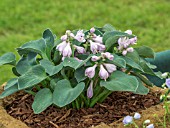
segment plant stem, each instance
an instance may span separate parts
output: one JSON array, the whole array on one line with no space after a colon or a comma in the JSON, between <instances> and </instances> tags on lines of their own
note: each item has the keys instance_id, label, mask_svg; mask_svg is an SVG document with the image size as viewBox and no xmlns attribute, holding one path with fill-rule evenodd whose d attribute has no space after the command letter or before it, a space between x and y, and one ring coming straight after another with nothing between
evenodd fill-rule
<instances>
[{"instance_id":1,"label":"plant stem","mask_svg":"<svg viewBox=\"0 0 170 128\"><path fill-rule=\"evenodd\" d=\"M135 127L135 128L139 128L137 124L133 121L133 123Z\"/></svg>"},{"instance_id":2,"label":"plant stem","mask_svg":"<svg viewBox=\"0 0 170 128\"><path fill-rule=\"evenodd\" d=\"M131 73L131 74L138 77L147 85L153 87L153 84L147 79L142 75L138 73L132 72Z\"/></svg>"},{"instance_id":3,"label":"plant stem","mask_svg":"<svg viewBox=\"0 0 170 128\"><path fill-rule=\"evenodd\" d=\"M97 100L98 101L105 95L109 92L109 90L105 90L101 93L96 97L95 96L93 100L92 98L92 101L89 106L92 107L96 104Z\"/></svg>"},{"instance_id":4,"label":"plant stem","mask_svg":"<svg viewBox=\"0 0 170 128\"><path fill-rule=\"evenodd\" d=\"M79 109L80 109L80 106L77 98L75 101L76 104L76 108Z\"/></svg>"},{"instance_id":5,"label":"plant stem","mask_svg":"<svg viewBox=\"0 0 170 128\"><path fill-rule=\"evenodd\" d=\"M83 100L86 106L88 107L88 103L86 99L82 93L81 92L80 96Z\"/></svg>"},{"instance_id":6,"label":"plant stem","mask_svg":"<svg viewBox=\"0 0 170 128\"><path fill-rule=\"evenodd\" d=\"M27 91L27 93L32 95L35 96L36 94L36 93L30 90L31 91L25 90L26 93Z\"/></svg>"},{"instance_id":7,"label":"plant stem","mask_svg":"<svg viewBox=\"0 0 170 128\"><path fill-rule=\"evenodd\" d=\"M62 77L68 80L68 78L65 73L65 70L63 68L61 71L61 75L64 76Z\"/></svg>"},{"instance_id":8,"label":"plant stem","mask_svg":"<svg viewBox=\"0 0 170 128\"><path fill-rule=\"evenodd\" d=\"M113 91L109 91L108 93L99 100L99 103L102 103L112 92Z\"/></svg>"},{"instance_id":9,"label":"plant stem","mask_svg":"<svg viewBox=\"0 0 170 128\"><path fill-rule=\"evenodd\" d=\"M127 74L131 71L132 68L130 67L124 72Z\"/></svg>"}]
</instances>

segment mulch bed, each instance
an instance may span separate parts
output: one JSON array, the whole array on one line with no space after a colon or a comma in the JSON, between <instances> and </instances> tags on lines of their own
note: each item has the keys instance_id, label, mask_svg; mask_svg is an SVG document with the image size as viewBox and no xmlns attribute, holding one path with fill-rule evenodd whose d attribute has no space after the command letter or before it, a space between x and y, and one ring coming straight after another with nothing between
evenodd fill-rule
<instances>
[{"instance_id":1,"label":"mulch bed","mask_svg":"<svg viewBox=\"0 0 170 128\"><path fill-rule=\"evenodd\" d=\"M6 109L8 113L9 114L15 118L16 118L22 121L26 124L31 128L87 128L94 125L95 126L103 122L107 124L109 124L131 113L136 112L140 112L140 111L150 107L159 103L160 92L151 92L147 95L137 95L132 93L126 92L113 92L105 101L104 103L95 105L95 107L93 108L85 108L78 110L72 109L66 110L68 109L61 109L57 108L54 106L49 107L48 109L40 114L36 115L37 114L33 114L33 109L32 111L31 106L33 101L33 97L31 95L20 93L17 96L13 102L6 100L5 103Z\"/></svg>"}]
</instances>

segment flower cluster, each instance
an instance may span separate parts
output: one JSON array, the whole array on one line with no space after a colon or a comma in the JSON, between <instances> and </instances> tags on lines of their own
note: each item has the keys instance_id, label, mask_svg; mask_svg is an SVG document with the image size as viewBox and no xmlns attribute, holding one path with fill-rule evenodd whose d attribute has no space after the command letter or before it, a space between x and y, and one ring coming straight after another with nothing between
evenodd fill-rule
<instances>
[{"instance_id":1,"label":"flower cluster","mask_svg":"<svg viewBox=\"0 0 170 128\"><path fill-rule=\"evenodd\" d=\"M121 54L125 56L128 52L133 52L134 50L131 46L135 44L136 44L137 38L137 37L132 38L130 39L127 37L122 37L118 39L118 46L119 44L118 49L119 51L123 53ZM127 30L127 31L124 32L130 35L132 34L132 31L131 30Z\"/></svg>"},{"instance_id":2,"label":"flower cluster","mask_svg":"<svg viewBox=\"0 0 170 128\"><path fill-rule=\"evenodd\" d=\"M124 125L127 126L131 124L132 124L137 128L139 128L135 122L134 121L135 118L137 120L141 118L141 115L139 113L135 113L133 117L128 115L129 116L124 117L123 122ZM145 120L143 123L143 128L154 128L154 125L152 125L154 124L149 124L151 122L149 121L151 120ZM144 125L148 124L147 126Z\"/></svg>"}]
</instances>

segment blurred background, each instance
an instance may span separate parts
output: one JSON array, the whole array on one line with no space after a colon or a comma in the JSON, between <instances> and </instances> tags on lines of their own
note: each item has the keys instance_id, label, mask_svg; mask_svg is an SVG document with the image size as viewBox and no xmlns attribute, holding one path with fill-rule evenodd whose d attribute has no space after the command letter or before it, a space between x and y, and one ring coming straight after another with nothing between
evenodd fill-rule
<instances>
[{"instance_id":1,"label":"blurred background","mask_svg":"<svg viewBox=\"0 0 170 128\"><path fill-rule=\"evenodd\" d=\"M94 26L102 26L107 23L109 23L116 27L119 30L125 31L125 30L129 29L133 30L133 33L138 36L138 46L145 45L152 47L156 52L170 49L170 0L140 0L142 1L134 0L71 0L1 0L0 3L0 56L7 52L12 52L16 53L15 49L25 43L31 40L35 40L41 38L42 33L46 28L50 28L58 37L65 33L65 30L69 29L71 30L75 29L84 28L89 29ZM0 66L0 84L4 83L4 82L13 77L11 70L12 66L5 66Z\"/></svg>"}]
</instances>

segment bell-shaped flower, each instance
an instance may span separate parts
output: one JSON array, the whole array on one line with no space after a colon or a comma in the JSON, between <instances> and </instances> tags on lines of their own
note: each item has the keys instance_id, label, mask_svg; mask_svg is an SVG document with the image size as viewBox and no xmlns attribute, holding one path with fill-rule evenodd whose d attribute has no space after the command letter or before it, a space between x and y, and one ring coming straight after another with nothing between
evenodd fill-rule
<instances>
[{"instance_id":1,"label":"bell-shaped flower","mask_svg":"<svg viewBox=\"0 0 170 128\"><path fill-rule=\"evenodd\" d=\"M83 30L79 30L74 38L78 41L81 42L85 42L86 41L85 38L85 33L84 35Z\"/></svg>"},{"instance_id":2,"label":"bell-shaped flower","mask_svg":"<svg viewBox=\"0 0 170 128\"><path fill-rule=\"evenodd\" d=\"M92 98L93 96L93 79L90 83L90 84L87 90L87 96L88 98Z\"/></svg>"},{"instance_id":3,"label":"bell-shaped flower","mask_svg":"<svg viewBox=\"0 0 170 128\"><path fill-rule=\"evenodd\" d=\"M166 83L165 83L170 90L170 78L168 78L167 80L166 78Z\"/></svg>"},{"instance_id":4,"label":"bell-shaped flower","mask_svg":"<svg viewBox=\"0 0 170 128\"><path fill-rule=\"evenodd\" d=\"M90 33L94 33L95 32L95 28L93 26L90 30Z\"/></svg>"},{"instance_id":5,"label":"bell-shaped flower","mask_svg":"<svg viewBox=\"0 0 170 128\"><path fill-rule=\"evenodd\" d=\"M95 62L96 61L100 60L102 58L97 56L93 56L92 55L91 60Z\"/></svg>"},{"instance_id":6,"label":"bell-shaped flower","mask_svg":"<svg viewBox=\"0 0 170 128\"><path fill-rule=\"evenodd\" d=\"M99 34L98 36L94 36L93 39L94 42L98 43L103 44L103 40L102 42L103 36L102 38Z\"/></svg>"},{"instance_id":7,"label":"bell-shaped flower","mask_svg":"<svg viewBox=\"0 0 170 128\"><path fill-rule=\"evenodd\" d=\"M98 45L90 40L89 39L90 45L90 49L94 55L95 54L98 52Z\"/></svg>"},{"instance_id":8,"label":"bell-shaped flower","mask_svg":"<svg viewBox=\"0 0 170 128\"><path fill-rule=\"evenodd\" d=\"M71 43L67 43L67 44L62 53L63 57L70 57L72 54L72 50L70 44Z\"/></svg>"},{"instance_id":9,"label":"bell-shaped flower","mask_svg":"<svg viewBox=\"0 0 170 128\"><path fill-rule=\"evenodd\" d=\"M100 68L99 75L102 80L103 78L106 82L106 80L109 76L109 74L103 66L101 63Z\"/></svg>"},{"instance_id":10,"label":"bell-shaped flower","mask_svg":"<svg viewBox=\"0 0 170 128\"><path fill-rule=\"evenodd\" d=\"M137 37L135 37L130 39L129 40L131 45L138 44L136 43L137 41Z\"/></svg>"},{"instance_id":11,"label":"bell-shaped flower","mask_svg":"<svg viewBox=\"0 0 170 128\"><path fill-rule=\"evenodd\" d=\"M132 35L132 30L127 30L124 32L130 35Z\"/></svg>"},{"instance_id":12,"label":"bell-shaped flower","mask_svg":"<svg viewBox=\"0 0 170 128\"><path fill-rule=\"evenodd\" d=\"M113 64L103 63L105 64L103 64L109 73L111 73L117 70L116 66Z\"/></svg>"},{"instance_id":13,"label":"bell-shaped flower","mask_svg":"<svg viewBox=\"0 0 170 128\"><path fill-rule=\"evenodd\" d=\"M94 66L90 67L85 70L85 76L90 77L88 78L93 78L95 74L95 70L97 66L96 63Z\"/></svg>"},{"instance_id":14,"label":"bell-shaped flower","mask_svg":"<svg viewBox=\"0 0 170 128\"><path fill-rule=\"evenodd\" d=\"M106 49L105 45L98 43L96 43L98 47L98 51L102 52Z\"/></svg>"},{"instance_id":15,"label":"bell-shaped flower","mask_svg":"<svg viewBox=\"0 0 170 128\"><path fill-rule=\"evenodd\" d=\"M128 52L133 52L135 50L131 47L130 47L128 48L127 49Z\"/></svg>"},{"instance_id":16,"label":"bell-shaped flower","mask_svg":"<svg viewBox=\"0 0 170 128\"><path fill-rule=\"evenodd\" d=\"M134 119L140 119L141 117L141 115L140 114L136 112L134 115Z\"/></svg>"},{"instance_id":17,"label":"bell-shaped flower","mask_svg":"<svg viewBox=\"0 0 170 128\"><path fill-rule=\"evenodd\" d=\"M110 59L108 60L113 60L114 58L114 57L111 53L107 52L103 53L100 54L105 58Z\"/></svg>"},{"instance_id":18,"label":"bell-shaped flower","mask_svg":"<svg viewBox=\"0 0 170 128\"><path fill-rule=\"evenodd\" d=\"M63 41L66 41L67 39L67 35L63 35L63 37L62 35L60 39Z\"/></svg>"},{"instance_id":19,"label":"bell-shaped flower","mask_svg":"<svg viewBox=\"0 0 170 128\"><path fill-rule=\"evenodd\" d=\"M118 49L121 50L124 48L126 48L130 45L131 41L130 42L129 38L125 37L122 37L118 39L118 43L119 45Z\"/></svg>"},{"instance_id":20,"label":"bell-shaped flower","mask_svg":"<svg viewBox=\"0 0 170 128\"><path fill-rule=\"evenodd\" d=\"M131 124L133 121L133 117L131 116L126 116L125 118L124 116L123 123L124 125Z\"/></svg>"},{"instance_id":21,"label":"bell-shaped flower","mask_svg":"<svg viewBox=\"0 0 170 128\"><path fill-rule=\"evenodd\" d=\"M67 45L66 41L63 41L63 42L58 45L57 45L56 49L62 53L65 48Z\"/></svg>"},{"instance_id":22,"label":"bell-shaped flower","mask_svg":"<svg viewBox=\"0 0 170 128\"><path fill-rule=\"evenodd\" d=\"M82 54L86 52L85 49L85 48L78 46L74 45L74 46L76 49L78 53Z\"/></svg>"},{"instance_id":23,"label":"bell-shaped flower","mask_svg":"<svg viewBox=\"0 0 170 128\"><path fill-rule=\"evenodd\" d=\"M125 56L127 54L127 50L123 50L122 52L123 53L121 54Z\"/></svg>"}]
</instances>

